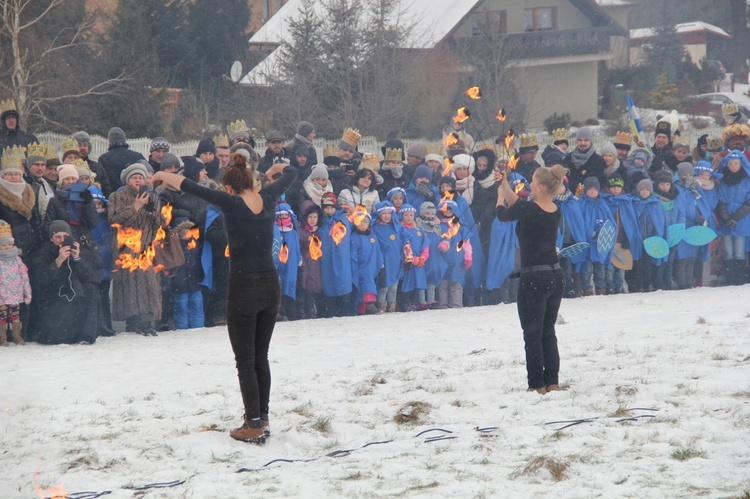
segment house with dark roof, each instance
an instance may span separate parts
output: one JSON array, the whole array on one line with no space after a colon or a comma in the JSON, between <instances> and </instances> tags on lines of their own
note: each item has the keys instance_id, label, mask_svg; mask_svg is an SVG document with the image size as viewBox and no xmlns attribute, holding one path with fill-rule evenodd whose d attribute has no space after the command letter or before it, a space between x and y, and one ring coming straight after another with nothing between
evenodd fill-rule
<instances>
[{"instance_id":1,"label":"house with dark roof","mask_svg":"<svg viewBox=\"0 0 750 499\"><path fill-rule=\"evenodd\" d=\"M403 48L418 51L436 51L449 52L462 43L470 43L472 38L491 33L497 42L502 44L506 70L515 72L514 77L526 114L526 122L529 128L541 127L545 119L553 114L569 113L573 122L597 117L599 64L613 59L611 37L627 37L627 31L593 0L406 0L401 5L399 16L416 26L419 35L408 41ZM263 86L270 84L269 75L276 74L281 51L281 45L289 36L289 22L298 16L302 0L289 0L250 38L250 48L263 51L267 56L240 80L242 85ZM481 70L468 64L455 64L456 71L469 72Z\"/></svg>"}]
</instances>

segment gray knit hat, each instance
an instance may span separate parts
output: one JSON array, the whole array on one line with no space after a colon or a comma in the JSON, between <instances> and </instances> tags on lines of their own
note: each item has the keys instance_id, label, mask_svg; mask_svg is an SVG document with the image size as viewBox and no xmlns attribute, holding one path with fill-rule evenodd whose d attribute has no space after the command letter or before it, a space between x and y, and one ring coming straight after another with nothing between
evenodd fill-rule
<instances>
[{"instance_id":1,"label":"gray knit hat","mask_svg":"<svg viewBox=\"0 0 750 499\"><path fill-rule=\"evenodd\" d=\"M80 143L85 143L91 146L91 138L89 134L87 132L83 131L79 131L71 135L72 138L76 140Z\"/></svg>"},{"instance_id":2,"label":"gray knit hat","mask_svg":"<svg viewBox=\"0 0 750 499\"><path fill-rule=\"evenodd\" d=\"M126 168L121 172L120 177L122 184L126 184L131 176L135 174L141 174L145 180L147 178L148 174L146 167L141 163L134 163Z\"/></svg>"},{"instance_id":3,"label":"gray knit hat","mask_svg":"<svg viewBox=\"0 0 750 499\"><path fill-rule=\"evenodd\" d=\"M314 130L314 126L310 122L304 121L300 121L297 126L297 133L301 136L306 137L311 134Z\"/></svg>"},{"instance_id":4,"label":"gray knit hat","mask_svg":"<svg viewBox=\"0 0 750 499\"><path fill-rule=\"evenodd\" d=\"M160 166L162 171L168 168L175 167L179 169L181 165L179 158L173 154L168 152L163 155Z\"/></svg>"},{"instance_id":5,"label":"gray knit hat","mask_svg":"<svg viewBox=\"0 0 750 499\"><path fill-rule=\"evenodd\" d=\"M576 135L576 140L581 139L586 139L590 141L594 140L593 139L593 134L591 128L587 126L585 126L578 129Z\"/></svg>"},{"instance_id":6,"label":"gray knit hat","mask_svg":"<svg viewBox=\"0 0 750 499\"><path fill-rule=\"evenodd\" d=\"M152 152L156 150L162 149L169 152L171 145L167 139L163 137L157 137L152 140L150 146L149 152Z\"/></svg>"},{"instance_id":7,"label":"gray knit hat","mask_svg":"<svg viewBox=\"0 0 750 499\"><path fill-rule=\"evenodd\" d=\"M319 163L312 168L309 177L310 179L321 178L329 179L329 175L327 167L325 164Z\"/></svg>"},{"instance_id":8,"label":"gray knit hat","mask_svg":"<svg viewBox=\"0 0 750 499\"><path fill-rule=\"evenodd\" d=\"M121 128L117 127L112 127L108 132L108 141L110 146L125 145L126 143L126 137L125 133Z\"/></svg>"},{"instance_id":9,"label":"gray knit hat","mask_svg":"<svg viewBox=\"0 0 750 499\"><path fill-rule=\"evenodd\" d=\"M651 179L644 179L640 181L639 181L637 185L636 192L640 193L639 192L643 189L646 189L653 193L653 183Z\"/></svg>"},{"instance_id":10,"label":"gray knit hat","mask_svg":"<svg viewBox=\"0 0 750 499\"><path fill-rule=\"evenodd\" d=\"M584 192L587 192L589 189L594 188L598 190L602 190L601 189L600 183L597 177L586 177L583 183L584 188Z\"/></svg>"},{"instance_id":11,"label":"gray knit hat","mask_svg":"<svg viewBox=\"0 0 750 499\"><path fill-rule=\"evenodd\" d=\"M424 201L420 206L420 216L423 216L429 213L435 215L437 211L435 206L433 202L428 201Z\"/></svg>"},{"instance_id":12,"label":"gray knit hat","mask_svg":"<svg viewBox=\"0 0 750 499\"><path fill-rule=\"evenodd\" d=\"M49 228L49 236L50 238L56 234L60 232L64 232L72 236L72 232L69 224L63 220L58 220L51 221Z\"/></svg>"},{"instance_id":13,"label":"gray knit hat","mask_svg":"<svg viewBox=\"0 0 750 499\"><path fill-rule=\"evenodd\" d=\"M614 156L617 157L617 150L614 145L610 142L607 142L599 149L598 154L601 156L606 153L610 153Z\"/></svg>"},{"instance_id":14,"label":"gray knit hat","mask_svg":"<svg viewBox=\"0 0 750 499\"><path fill-rule=\"evenodd\" d=\"M678 164L677 169L678 178L682 179L683 178L693 174L693 165L689 162L682 162Z\"/></svg>"}]
</instances>

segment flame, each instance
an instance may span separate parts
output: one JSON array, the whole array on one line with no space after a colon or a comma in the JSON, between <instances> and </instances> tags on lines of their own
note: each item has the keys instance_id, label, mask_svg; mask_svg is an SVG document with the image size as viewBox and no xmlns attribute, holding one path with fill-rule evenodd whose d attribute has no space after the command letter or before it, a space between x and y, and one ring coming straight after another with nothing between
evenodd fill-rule
<instances>
[{"instance_id":1,"label":"flame","mask_svg":"<svg viewBox=\"0 0 750 499\"><path fill-rule=\"evenodd\" d=\"M504 144L506 149L512 149L515 136L514 135L513 130L509 130L504 140Z\"/></svg>"},{"instance_id":2,"label":"flame","mask_svg":"<svg viewBox=\"0 0 750 499\"><path fill-rule=\"evenodd\" d=\"M456 217L454 216L449 222L449 229L440 236L445 239L450 239L456 235L459 231L461 226Z\"/></svg>"},{"instance_id":3,"label":"flame","mask_svg":"<svg viewBox=\"0 0 750 499\"><path fill-rule=\"evenodd\" d=\"M197 241L199 238L200 231L198 227L192 227L186 234L186 239L190 239L187 245L187 249L191 250L197 248Z\"/></svg>"},{"instance_id":4,"label":"flame","mask_svg":"<svg viewBox=\"0 0 750 499\"><path fill-rule=\"evenodd\" d=\"M457 134L454 132L452 132L445 137L443 143L446 148L457 143L459 139Z\"/></svg>"},{"instance_id":5,"label":"flame","mask_svg":"<svg viewBox=\"0 0 750 499\"><path fill-rule=\"evenodd\" d=\"M151 268L156 272L163 271L164 267L160 265L153 266L153 262L155 255L155 249L154 244L160 245L167 233L163 230L158 230L155 239L141 253L142 241L142 231L129 227L124 229L118 224L111 224L117 231L117 243L120 250L128 249L133 253L121 253L115 262L121 269L133 272L137 270L146 270Z\"/></svg>"},{"instance_id":6,"label":"flame","mask_svg":"<svg viewBox=\"0 0 750 499\"><path fill-rule=\"evenodd\" d=\"M282 245L278 255L279 261L284 264L288 263L289 254L289 250L287 244L284 242Z\"/></svg>"},{"instance_id":7,"label":"flame","mask_svg":"<svg viewBox=\"0 0 750 499\"><path fill-rule=\"evenodd\" d=\"M480 87L476 86L473 86L465 91L464 94L468 96L469 98L473 100L477 100L481 99L481 91Z\"/></svg>"},{"instance_id":8,"label":"flame","mask_svg":"<svg viewBox=\"0 0 750 499\"><path fill-rule=\"evenodd\" d=\"M348 215L348 220L356 226L358 226L367 215L367 208L362 205L356 205L355 210L351 212L349 216Z\"/></svg>"},{"instance_id":9,"label":"flame","mask_svg":"<svg viewBox=\"0 0 750 499\"><path fill-rule=\"evenodd\" d=\"M443 213L447 212L449 208L447 204L444 204L445 201L452 201L455 197L454 193L453 193L446 191L438 204L439 205L443 205L440 209Z\"/></svg>"},{"instance_id":10,"label":"flame","mask_svg":"<svg viewBox=\"0 0 750 499\"><path fill-rule=\"evenodd\" d=\"M508 168L512 170L514 170L516 167L519 160L519 156L515 155L509 160L508 164Z\"/></svg>"},{"instance_id":11,"label":"flame","mask_svg":"<svg viewBox=\"0 0 750 499\"><path fill-rule=\"evenodd\" d=\"M165 226L169 226L172 220L172 212L173 208L172 208L171 204L166 204L161 208L161 213L165 220L164 224Z\"/></svg>"},{"instance_id":12,"label":"flame","mask_svg":"<svg viewBox=\"0 0 750 499\"><path fill-rule=\"evenodd\" d=\"M471 114L469 110L465 107L464 107L457 109L456 115L452 118L454 123L459 124L464 122L469 119L469 118Z\"/></svg>"},{"instance_id":13,"label":"flame","mask_svg":"<svg viewBox=\"0 0 750 499\"><path fill-rule=\"evenodd\" d=\"M229 250L229 246L227 245L225 249L224 256L227 258L229 258L230 255Z\"/></svg>"},{"instance_id":14,"label":"flame","mask_svg":"<svg viewBox=\"0 0 750 499\"><path fill-rule=\"evenodd\" d=\"M526 187L526 186L525 182L522 181L517 183L514 189L515 194L517 194L524 190Z\"/></svg>"},{"instance_id":15,"label":"flame","mask_svg":"<svg viewBox=\"0 0 750 499\"><path fill-rule=\"evenodd\" d=\"M62 483L50 488L43 489L39 486L38 481L38 472L34 474L34 488L37 494L43 499L64 499L68 497L67 493Z\"/></svg>"},{"instance_id":16,"label":"flame","mask_svg":"<svg viewBox=\"0 0 750 499\"><path fill-rule=\"evenodd\" d=\"M450 174L454 162L453 160L449 158L445 158L445 167L442 173L442 176L446 176Z\"/></svg>"},{"instance_id":17,"label":"flame","mask_svg":"<svg viewBox=\"0 0 750 499\"><path fill-rule=\"evenodd\" d=\"M322 257L322 242L319 237L314 233L310 239L309 248L309 253L312 260L315 261Z\"/></svg>"},{"instance_id":18,"label":"flame","mask_svg":"<svg viewBox=\"0 0 750 499\"><path fill-rule=\"evenodd\" d=\"M502 107L498 112L496 117L498 120L502 122L506 121L507 115L506 116L506 112Z\"/></svg>"},{"instance_id":19,"label":"flame","mask_svg":"<svg viewBox=\"0 0 750 499\"><path fill-rule=\"evenodd\" d=\"M122 249L126 247L135 253L139 253L141 249L142 243L141 239L142 237L142 231L129 227L124 229L118 224L114 224L111 226L117 230L117 244L118 248Z\"/></svg>"},{"instance_id":20,"label":"flame","mask_svg":"<svg viewBox=\"0 0 750 499\"><path fill-rule=\"evenodd\" d=\"M330 230L329 234L333 239L336 245L339 245L343 239L346 235L347 231L346 226L342 222L338 221L337 223L333 225L332 229Z\"/></svg>"}]
</instances>

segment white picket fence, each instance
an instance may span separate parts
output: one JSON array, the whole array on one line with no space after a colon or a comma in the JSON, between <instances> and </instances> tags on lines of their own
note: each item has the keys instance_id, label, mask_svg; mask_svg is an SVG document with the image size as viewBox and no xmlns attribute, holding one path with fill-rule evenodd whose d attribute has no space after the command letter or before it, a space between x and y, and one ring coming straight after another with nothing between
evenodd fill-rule
<instances>
[{"instance_id":1,"label":"white picket fence","mask_svg":"<svg viewBox=\"0 0 750 499\"><path fill-rule=\"evenodd\" d=\"M689 144L693 147L697 142L698 137L706 133L713 137L721 137L723 126L713 125L703 129L691 129L684 133L684 137L689 139ZM365 136L360 139L358 150L365 153L369 152L380 154L384 142L373 136ZM194 155L198 145L198 139L171 144L170 152L178 156ZM56 148L59 154L62 142L70 136L54 133L44 132L36 134L39 140ZM91 135L92 146L91 157L95 159L108 150L108 141L106 137ZM148 157L151 142L151 138L134 138L127 141L131 149ZM315 139L314 143L318 154L319 161L323 160L323 151L327 146L338 146L338 140ZM545 133L538 133L537 136L540 152L544 149L546 145L552 143L552 135ZM594 145L598 148L606 142L613 141L615 137L594 134ZM433 141L423 139L403 139L406 148L416 142L436 143ZM264 142L258 142L258 153L262 155L265 151ZM572 136L570 142L572 146L575 141ZM652 139L649 133L647 139Z\"/></svg>"}]
</instances>

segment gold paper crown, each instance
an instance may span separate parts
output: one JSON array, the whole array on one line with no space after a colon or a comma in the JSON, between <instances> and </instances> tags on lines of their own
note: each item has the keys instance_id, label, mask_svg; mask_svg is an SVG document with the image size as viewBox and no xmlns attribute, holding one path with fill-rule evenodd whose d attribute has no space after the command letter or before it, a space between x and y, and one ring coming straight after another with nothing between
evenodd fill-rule
<instances>
[{"instance_id":1,"label":"gold paper crown","mask_svg":"<svg viewBox=\"0 0 750 499\"><path fill-rule=\"evenodd\" d=\"M523 148L538 147L538 144L536 135L532 133L522 134L519 136L520 142L520 147Z\"/></svg>"},{"instance_id":2,"label":"gold paper crown","mask_svg":"<svg viewBox=\"0 0 750 499\"><path fill-rule=\"evenodd\" d=\"M336 146L332 145L327 145L324 149L323 157L338 157L339 155L339 150Z\"/></svg>"},{"instance_id":3,"label":"gold paper crown","mask_svg":"<svg viewBox=\"0 0 750 499\"><path fill-rule=\"evenodd\" d=\"M229 143L229 139L227 135L221 134L214 136L215 146L218 148L228 148L230 147Z\"/></svg>"},{"instance_id":4,"label":"gold paper crown","mask_svg":"<svg viewBox=\"0 0 750 499\"><path fill-rule=\"evenodd\" d=\"M631 133L618 131L616 134L614 142L615 145L624 145L629 147L632 145L632 141L633 137Z\"/></svg>"},{"instance_id":5,"label":"gold paper crown","mask_svg":"<svg viewBox=\"0 0 750 499\"><path fill-rule=\"evenodd\" d=\"M364 153L359 168L360 169L368 169L374 172L378 171L380 167L380 159L378 154L372 153Z\"/></svg>"},{"instance_id":6,"label":"gold paper crown","mask_svg":"<svg viewBox=\"0 0 750 499\"><path fill-rule=\"evenodd\" d=\"M750 135L750 126L743 124L735 123L724 128L722 135L722 137L725 141L735 137L739 137L747 139Z\"/></svg>"},{"instance_id":7,"label":"gold paper crown","mask_svg":"<svg viewBox=\"0 0 750 499\"><path fill-rule=\"evenodd\" d=\"M358 143L361 138L361 134L357 131L350 128L347 128L344 132L341 140L351 146L356 147Z\"/></svg>"},{"instance_id":8,"label":"gold paper crown","mask_svg":"<svg viewBox=\"0 0 750 499\"><path fill-rule=\"evenodd\" d=\"M442 155L443 151L443 147L444 147L442 143L438 143L433 142L425 144L425 153L428 154L435 154Z\"/></svg>"},{"instance_id":9,"label":"gold paper crown","mask_svg":"<svg viewBox=\"0 0 750 499\"><path fill-rule=\"evenodd\" d=\"M32 156L46 158L47 154L47 150L48 148L46 144L42 143L37 143L35 142L28 145L27 152L27 156L30 157Z\"/></svg>"},{"instance_id":10,"label":"gold paper crown","mask_svg":"<svg viewBox=\"0 0 750 499\"><path fill-rule=\"evenodd\" d=\"M78 140L70 138L64 140L61 145L61 149L63 152L63 156L70 152L75 152L77 155L79 151L78 146Z\"/></svg>"},{"instance_id":11,"label":"gold paper crown","mask_svg":"<svg viewBox=\"0 0 750 499\"><path fill-rule=\"evenodd\" d=\"M17 109L14 100L10 99L6 100L1 100L0 103L0 114L2 114L8 111L16 111L17 113Z\"/></svg>"},{"instance_id":12,"label":"gold paper crown","mask_svg":"<svg viewBox=\"0 0 750 499\"><path fill-rule=\"evenodd\" d=\"M59 158L57 152L55 148L51 146L48 146L47 149L46 158L47 160L51 160L56 159L54 160L59 160Z\"/></svg>"},{"instance_id":13,"label":"gold paper crown","mask_svg":"<svg viewBox=\"0 0 750 499\"><path fill-rule=\"evenodd\" d=\"M553 143L560 141L569 141L569 129L565 128L557 128L552 131Z\"/></svg>"},{"instance_id":14,"label":"gold paper crown","mask_svg":"<svg viewBox=\"0 0 750 499\"><path fill-rule=\"evenodd\" d=\"M709 151L713 152L721 150L724 144L724 140L721 138L715 137L711 137L707 139L707 146Z\"/></svg>"},{"instance_id":15,"label":"gold paper crown","mask_svg":"<svg viewBox=\"0 0 750 499\"><path fill-rule=\"evenodd\" d=\"M0 169L4 170L9 169L16 169L23 172L23 163L25 156L23 148L16 146L12 146L4 149L2 153L2 158L0 161Z\"/></svg>"},{"instance_id":16,"label":"gold paper crown","mask_svg":"<svg viewBox=\"0 0 750 499\"><path fill-rule=\"evenodd\" d=\"M246 123L243 119L239 119L227 125L227 132L230 138L240 133L245 132L249 132L249 129Z\"/></svg>"},{"instance_id":17,"label":"gold paper crown","mask_svg":"<svg viewBox=\"0 0 750 499\"><path fill-rule=\"evenodd\" d=\"M9 223L3 220L0 220L0 239L8 238L12 238L12 231L11 227Z\"/></svg>"},{"instance_id":18,"label":"gold paper crown","mask_svg":"<svg viewBox=\"0 0 750 499\"><path fill-rule=\"evenodd\" d=\"M735 103L729 103L731 104L726 104L722 106L722 115L724 116L728 116L740 113L738 105Z\"/></svg>"},{"instance_id":19,"label":"gold paper crown","mask_svg":"<svg viewBox=\"0 0 750 499\"><path fill-rule=\"evenodd\" d=\"M84 169L88 171L90 173L86 174L90 177L92 176L91 171L89 167L87 162L79 158L79 159L74 160L71 164L78 170ZM80 171L78 175L81 175Z\"/></svg>"},{"instance_id":20,"label":"gold paper crown","mask_svg":"<svg viewBox=\"0 0 750 499\"><path fill-rule=\"evenodd\" d=\"M403 149L399 148L386 148L384 162L390 162L401 163L403 160Z\"/></svg>"}]
</instances>

